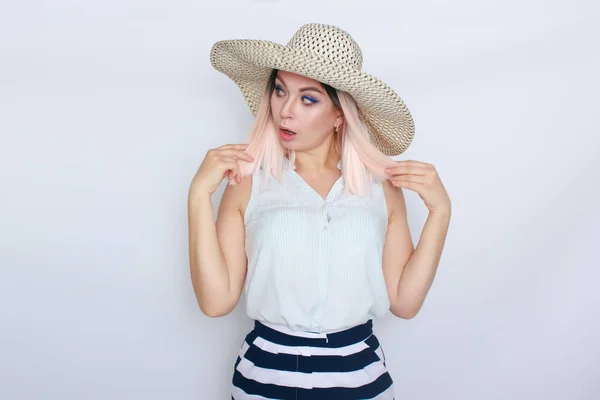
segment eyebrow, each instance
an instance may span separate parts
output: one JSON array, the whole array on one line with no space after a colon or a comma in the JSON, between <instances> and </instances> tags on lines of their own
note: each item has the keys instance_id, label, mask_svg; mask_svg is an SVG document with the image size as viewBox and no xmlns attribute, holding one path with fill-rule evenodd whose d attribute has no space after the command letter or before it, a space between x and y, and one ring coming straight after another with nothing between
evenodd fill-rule
<instances>
[{"instance_id":1,"label":"eyebrow","mask_svg":"<svg viewBox=\"0 0 600 400\"><path fill-rule=\"evenodd\" d=\"M323 95L323 93L319 88L312 86L310 87L306 87L299 89L299 92L311 91L315 91ZM280 80L283 84L287 86L285 83L285 81L278 75L275 77Z\"/></svg>"}]
</instances>

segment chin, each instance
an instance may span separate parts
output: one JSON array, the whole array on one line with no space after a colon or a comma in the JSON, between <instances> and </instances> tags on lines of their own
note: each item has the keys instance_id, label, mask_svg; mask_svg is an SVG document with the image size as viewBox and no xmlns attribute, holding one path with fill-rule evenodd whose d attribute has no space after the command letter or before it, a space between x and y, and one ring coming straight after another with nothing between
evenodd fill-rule
<instances>
[{"instance_id":1,"label":"chin","mask_svg":"<svg viewBox=\"0 0 600 400\"><path fill-rule=\"evenodd\" d=\"M289 150L294 150L294 151L298 150L298 145L297 147L294 143L286 142L280 139L279 142L284 149Z\"/></svg>"}]
</instances>

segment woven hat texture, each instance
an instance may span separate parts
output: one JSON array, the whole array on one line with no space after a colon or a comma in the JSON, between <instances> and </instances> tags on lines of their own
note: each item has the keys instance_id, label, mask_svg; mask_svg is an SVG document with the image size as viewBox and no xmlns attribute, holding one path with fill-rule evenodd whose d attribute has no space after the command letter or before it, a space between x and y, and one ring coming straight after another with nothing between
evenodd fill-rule
<instances>
[{"instance_id":1,"label":"woven hat texture","mask_svg":"<svg viewBox=\"0 0 600 400\"><path fill-rule=\"evenodd\" d=\"M327 84L350 94L356 102L361 116L368 128L371 142L385 154L389 156L399 155L407 149L414 136L414 121L404 102L397 93L382 81L362 70L363 54L357 42L344 30L336 26L311 22L300 27L286 45L266 40L248 39L221 40L214 44L210 53L210 61L212 66L232 79L239 87L251 112L255 116L266 87L268 78L273 69L283 70L305 76Z\"/></svg>"}]
</instances>

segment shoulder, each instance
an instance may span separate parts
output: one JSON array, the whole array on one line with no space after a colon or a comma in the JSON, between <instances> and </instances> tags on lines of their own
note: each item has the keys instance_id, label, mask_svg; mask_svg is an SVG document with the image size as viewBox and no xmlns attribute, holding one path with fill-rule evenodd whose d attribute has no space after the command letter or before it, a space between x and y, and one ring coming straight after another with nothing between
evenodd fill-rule
<instances>
[{"instance_id":1,"label":"shoulder","mask_svg":"<svg viewBox=\"0 0 600 400\"><path fill-rule=\"evenodd\" d=\"M402 188L397 187L393 186L389 180L385 179L382 183L383 190L386 203L388 210L388 219L392 220L391 219L396 216L401 216L402 218L406 218L406 205L404 196Z\"/></svg>"}]
</instances>

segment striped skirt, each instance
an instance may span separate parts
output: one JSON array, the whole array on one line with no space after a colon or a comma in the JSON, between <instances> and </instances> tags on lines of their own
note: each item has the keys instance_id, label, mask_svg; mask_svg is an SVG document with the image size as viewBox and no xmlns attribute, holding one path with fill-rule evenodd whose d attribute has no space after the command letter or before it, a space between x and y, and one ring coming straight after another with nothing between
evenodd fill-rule
<instances>
[{"instance_id":1,"label":"striped skirt","mask_svg":"<svg viewBox=\"0 0 600 400\"><path fill-rule=\"evenodd\" d=\"M232 400L282 399L303 400L367 399L390 400L395 399L393 381L387 370L383 349L374 333L372 320L360 325L336 333L323 334L276 329L270 325L266 325L256 320L254 328L246 337L239 351L234 368L231 391Z\"/></svg>"}]
</instances>

